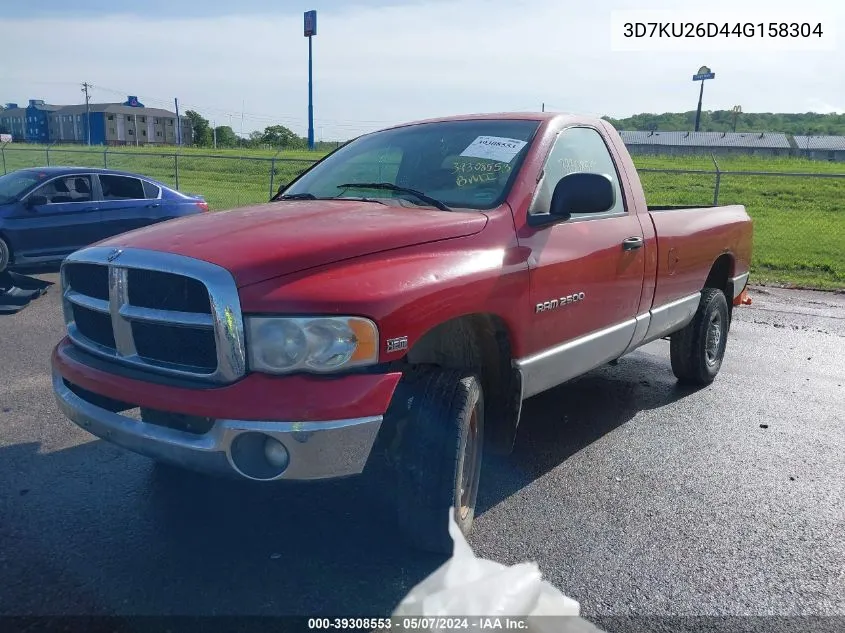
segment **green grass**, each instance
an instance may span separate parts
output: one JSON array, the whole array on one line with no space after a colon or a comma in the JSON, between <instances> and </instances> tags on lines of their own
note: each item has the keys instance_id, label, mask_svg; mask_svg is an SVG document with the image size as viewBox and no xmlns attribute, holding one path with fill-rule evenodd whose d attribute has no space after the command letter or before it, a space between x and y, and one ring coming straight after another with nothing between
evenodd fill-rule
<instances>
[{"instance_id":1,"label":"green grass","mask_svg":"<svg viewBox=\"0 0 845 633\"><path fill-rule=\"evenodd\" d=\"M722 174L720 182L718 204L744 204L754 223L754 249L752 259L752 275L754 283L761 283L825 289L845 289L845 178L816 178L792 176L767 176ZM716 174L674 174L640 172L649 204L712 204ZM814 161L803 159L718 158L720 171L752 171L827 174L845 174L845 164ZM713 162L707 157L634 157L638 169L713 169Z\"/></svg>"},{"instance_id":2,"label":"green grass","mask_svg":"<svg viewBox=\"0 0 845 633\"><path fill-rule=\"evenodd\" d=\"M808 178L792 176L753 176L724 174L720 180L719 204L744 204L754 222L753 282L825 289L845 289L845 178ZM179 190L204 195L214 211L266 201L271 193L270 180L271 158L276 157L273 190L305 169L324 154L306 151L276 152L269 150L218 150L182 148L174 160L175 147L162 150L129 147L106 151L82 151L77 147L53 147L49 152L49 164L115 168L143 174L175 187L177 166ZM666 157L634 156L638 169L684 169L707 170L708 174L674 174L642 172L641 177L649 204L713 204L715 178L713 161L705 156ZM718 162L722 172L749 171L814 173L845 173L845 164L793 158L719 157ZM4 154L6 170L47 165L47 154L42 146L6 147Z\"/></svg>"}]
</instances>

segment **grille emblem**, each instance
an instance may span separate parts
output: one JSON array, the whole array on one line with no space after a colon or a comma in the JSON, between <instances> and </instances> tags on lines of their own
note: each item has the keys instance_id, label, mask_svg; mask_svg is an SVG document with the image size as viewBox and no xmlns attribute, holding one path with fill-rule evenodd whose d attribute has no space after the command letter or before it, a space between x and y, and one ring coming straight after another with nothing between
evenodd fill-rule
<instances>
[{"instance_id":1,"label":"grille emblem","mask_svg":"<svg viewBox=\"0 0 845 633\"><path fill-rule=\"evenodd\" d=\"M107 262L111 262L118 258L123 252L123 250L118 248L114 248L107 256Z\"/></svg>"}]
</instances>

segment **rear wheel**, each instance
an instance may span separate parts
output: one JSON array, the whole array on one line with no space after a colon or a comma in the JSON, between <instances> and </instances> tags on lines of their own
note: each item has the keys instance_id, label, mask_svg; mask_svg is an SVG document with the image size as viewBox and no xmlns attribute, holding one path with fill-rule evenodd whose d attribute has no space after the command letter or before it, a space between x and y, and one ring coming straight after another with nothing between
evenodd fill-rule
<instances>
[{"instance_id":1,"label":"rear wheel","mask_svg":"<svg viewBox=\"0 0 845 633\"><path fill-rule=\"evenodd\" d=\"M730 316L726 297L723 291L715 288L706 288L702 293L698 309L692 321L683 329L673 334L670 339L670 355L673 372L680 382L684 384L703 386L711 384L720 370L727 342Z\"/></svg>"},{"instance_id":2,"label":"rear wheel","mask_svg":"<svg viewBox=\"0 0 845 633\"><path fill-rule=\"evenodd\" d=\"M465 535L469 534L474 519L482 459L484 422L484 398L479 378L472 373L458 370L424 369L408 374L398 389L388 420L395 430L391 448L396 479L396 503L399 527L410 544L420 549L443 554L452 554L453 542L448 530L450 507L456 523Z\"/></svg>"},{"instance_id":3,"label":"rear wheel","mask_svg":"<svg viewBox=\"0 0 845 633\"><path fill-rule=\"evenodd\" d=\"M0 237L0 273L6 270L10 262L11 252L9 247L2 237Z\"/></svg>"}]
</instances>

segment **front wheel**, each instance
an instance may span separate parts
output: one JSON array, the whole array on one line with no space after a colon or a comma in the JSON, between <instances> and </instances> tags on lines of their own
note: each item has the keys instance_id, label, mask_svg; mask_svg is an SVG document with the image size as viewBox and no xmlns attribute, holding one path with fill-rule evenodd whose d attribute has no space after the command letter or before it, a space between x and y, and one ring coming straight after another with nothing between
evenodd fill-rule
<instances>
[{"instance_id":1,"label":"front wheel","mask_svg":"<svg viewBox=\"0 0 845 633\"><path fill-rule=\"evenodd\" d=\"M484 398L479 378L470 372L432 368L414 371L405 377L396 394L390 422L396 426L393 447L396 481L396 503L399 527L411 545L426 551L451 555L454 544L448 530L450 507L456 523L465 536L469 533L474 519L481 469L484 422Z\"/></svg>"},{"instance_id":2,"label":"front wheel","mask_svg":"<svg viewBox=\"0 0 845 633\"><path fill-rule=\"evenodd\" d=\"M715 288L706 288L702 293L698 309L692 321L683 329L673 334L670 339L670 355L673 372L681 384L705 386L713 382L720 369L726 348L730 316L726 297L723 291Z\"/></svg>"}]
</instances>

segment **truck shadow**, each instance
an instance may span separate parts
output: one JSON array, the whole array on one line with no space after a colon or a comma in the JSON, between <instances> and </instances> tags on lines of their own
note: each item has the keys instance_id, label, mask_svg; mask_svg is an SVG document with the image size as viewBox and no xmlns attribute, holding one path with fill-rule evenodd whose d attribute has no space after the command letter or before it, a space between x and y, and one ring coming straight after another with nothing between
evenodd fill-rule
<instances>
[{"instance_id":1,"label":"truck shadow","mask_svg":"<svg viewBox=\"0 0 845 633\"><path fill-rule=\"evenodd\" d=\"M295 486L261 486L164 469L102 441L96 440L50 453L36 443L0 447L0 506L3 514L0 526L0 581L0 615L84 614L127 615L287 615L375 617L389 613L411 588L446 559L409 551L396 535L391 517L378 497L355 479Z\"/></svg>"},{"instance_id":2,"label":"truck shadow","mask_svg":"<svg viewBox=\"0 0 845 633\"><path fill-rule=\"evenodd\" d=\"M248 615L371 616L389 613L411 588L446 559L409 550L397 536L387 499L373 479L355 478L342 481L268 487L155 467L149 460L90 437L62 419L65 448L48 450L34 443L0 447L0 543L0 587L0 615L59 613L134 615ZM515 453L507 458L486 458L479 500L479 515L644 410L661 407L689 393L676 387L668 365L648 355L633 354L614 368L604 368L526 402Z\"/></svg>"},{"instance_id":3,"label":"truck shadow","mask_svg":"<svg viewBox=\"0 0 845 633\"><path fill-rule=\"evenodd\" d=\"M697 389L680 386L671 371L667 348L665 360L637 351L619 361L618 365L599 368L567 383L525 401L513 453L507 457L485 454L477 507L479 515L561 464L568 458L632 419L641 411L661 408L692 393Z\"/></svg>"}]
</instances>

